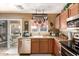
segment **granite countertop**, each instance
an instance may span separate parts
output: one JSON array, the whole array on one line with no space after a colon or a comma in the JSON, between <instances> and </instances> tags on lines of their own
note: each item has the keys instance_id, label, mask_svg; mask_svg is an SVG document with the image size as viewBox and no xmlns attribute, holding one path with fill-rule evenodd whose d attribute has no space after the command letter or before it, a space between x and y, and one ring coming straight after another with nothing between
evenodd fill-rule
<instances>
[{"instance_id":1,"label":"granite countertop","mask_svg":"<svg viewBox=\"0 0 79 59\"><path fill-rule=\"evenodd\" d=\"M17 37L20 38L55 38L52 36L31 36L29 37Z\"/></svg>"},{"instance_id":2,"label":"granite countertop","mask_svg":"<svg viewBox=\"0 0 79 59\"><path fill-rule=\"evenodd\" d=\"M52 36L32 36L29 38L55 38Z\"/></svg>"},{"instance_id":3,"label":"granite countertop","mask_svg":"<svg viewBox=\"0 0 79 59\"><path fill-rule=\"evenodd\" d=\"M38 38L45 38L54 39L61 42L62 41L68 41L66 40L65 40L62 38L54 36L32 36L28 37L17 37L20 38L27 39Z\"/></svg>"}]
</instances>

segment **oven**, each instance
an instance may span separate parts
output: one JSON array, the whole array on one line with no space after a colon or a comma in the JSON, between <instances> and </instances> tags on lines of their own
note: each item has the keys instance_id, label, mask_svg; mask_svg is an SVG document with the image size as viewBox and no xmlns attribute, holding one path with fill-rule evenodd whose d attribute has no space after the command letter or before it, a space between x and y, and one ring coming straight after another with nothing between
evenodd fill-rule
<instances>
[{"instance_id":1,"label":"oven","mask_svg":"<svg viewBox=\"0 0 79 59\"><path fill-rule=\"evenodd\" d=\"M73 36L75 48L78 49L79 49L79 31L75 32L74 31L74 36Z\"/></svg>"},{"instance_id":2,"label":"oven","mask_svg":"<svg viewBox=\"0 0 79 59\"><path fill-rule=\"evenodd\" d=\"M75 47L78 47L79 49L79 14L76 15L71 17L70 16L67 20L67 25L68 37L69 40L73 40L74 42Z\"/></svg>"},{"instance_id":3,"label":"oven","mask_svg":"<svg viewBox=\"0 0 79 59\"><path fill-rule=\"evenodd\" d=\"M61 46L61 55L64 56L74 56L76 55L63 46Z\"/></svg>"}]
</instances>

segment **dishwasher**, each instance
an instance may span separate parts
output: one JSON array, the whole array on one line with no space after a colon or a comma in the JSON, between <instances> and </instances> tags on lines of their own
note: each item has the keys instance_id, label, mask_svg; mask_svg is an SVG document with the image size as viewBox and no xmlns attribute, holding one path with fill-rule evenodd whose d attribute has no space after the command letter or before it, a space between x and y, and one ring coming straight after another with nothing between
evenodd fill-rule
<instances>
[{"instance_id":1,"label":"dishwasher","mask_svg":"<svg viewBox=\"0 0 79 59\"><path fill-rule=\"evenodd\" d=\"M31 39L27 38L22 38L18 39L18 53L21 54L30 54L31 52Z\"/></svg>"}]
</instances>

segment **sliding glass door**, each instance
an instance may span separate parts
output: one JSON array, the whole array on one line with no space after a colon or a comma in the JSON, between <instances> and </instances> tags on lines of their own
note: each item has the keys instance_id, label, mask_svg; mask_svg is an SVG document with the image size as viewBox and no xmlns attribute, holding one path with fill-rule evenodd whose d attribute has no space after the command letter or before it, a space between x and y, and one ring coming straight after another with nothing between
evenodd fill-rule
<instances>
[{"instance_id":1,"label":"sliding glass door","mask_svg":"<svg viewBox=\"0 0 79 59\"><path fill-rule=\"evenodd\" d=\"M4 48L7 47L7 21L5 20L0 20L0 48Z\"/></svg>"}]
</instances>

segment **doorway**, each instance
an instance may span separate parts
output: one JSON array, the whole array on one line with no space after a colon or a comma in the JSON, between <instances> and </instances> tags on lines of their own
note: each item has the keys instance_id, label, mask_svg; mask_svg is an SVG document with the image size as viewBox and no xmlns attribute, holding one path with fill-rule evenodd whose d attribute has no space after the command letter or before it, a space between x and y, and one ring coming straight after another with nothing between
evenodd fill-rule
<instances>
[{"instance_id":1,"label":"doorway","mask_svg":"<svg viewBox=\"0 0 79 59\"><path fill-rule=\"evenodd\" d=\"M9 20L8 23L8 48L18 48L18 37L20 37L22 33L21 26L21 21L19 20Z\"/></svg>"}]
</instances>

